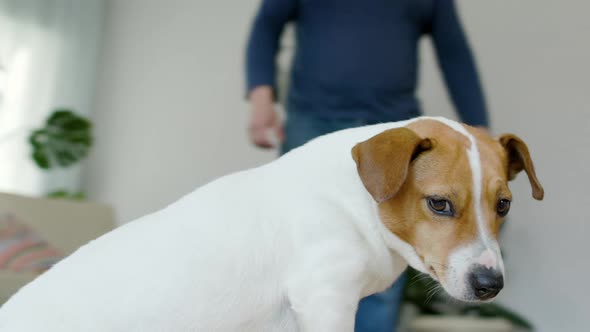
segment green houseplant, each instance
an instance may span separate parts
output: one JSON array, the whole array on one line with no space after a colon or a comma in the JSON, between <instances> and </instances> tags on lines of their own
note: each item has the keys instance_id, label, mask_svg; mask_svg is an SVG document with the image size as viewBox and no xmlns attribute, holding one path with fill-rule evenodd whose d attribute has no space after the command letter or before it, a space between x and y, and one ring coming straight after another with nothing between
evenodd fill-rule
<instances>
[{"instance_id":1,"label":"green houseplant","mask_svg":"<svg viewBox=\"0 0 590 332\"><path fill-rule=\"evenodd\" d=\"M33 130L29 137L29 142L32 148L32 158L39 167L43 169L49 169L55 167L70 167L86 157L93 143L92 132L92 126L89 120L81 116L77 115L72 111L67 109L57 109L48 117L43 127Z\"/></svg>"},{"instance_id":2,"label":"green houseplant","mask_svg":"<svg viewBox=\"0 0 590 332\"><path fill-rule=\"evenodd\" d=\"M57 168L66 168L74 165L86 158L93 144L92 125L89 119L79 115L69 109L60 108L53 111L47 119L42 127L32 130L28 138L29 143L31 147L31 157L35 164L41 169L46 170ZM47 194L47 196L55 198L84 199L84 194L81 192L71 193L65 190L57 190Z\"/></svg>"}]
</instances>

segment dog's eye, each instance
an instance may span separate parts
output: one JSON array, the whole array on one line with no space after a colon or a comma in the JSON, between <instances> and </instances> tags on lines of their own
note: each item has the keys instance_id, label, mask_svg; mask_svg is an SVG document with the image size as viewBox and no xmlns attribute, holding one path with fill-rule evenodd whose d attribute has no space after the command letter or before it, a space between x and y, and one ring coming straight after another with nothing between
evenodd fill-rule
<instances>
[{"instance_id":1,"label":"dog's eye","mask_svg":"<svg viewBox=\"0 0 590 332\"><path fill-rule=\"evenodd\" d=\"M452 205L448 200L440 198L434 197L431 197L427 198L428 205L432 212L433 212L440 215L448 216L452 216L454 215L454 211Z\"/></svg>"},{"instance_id":2,"label":"dog's eye","mask_svg":"<svg viewBox=\"0 0 590 332\"><path fill-rule=\"evenodd\" d=\"M507 215L510 209L511 201L506 199L500 199L497 204L496 211L497 209L497 214L501 217L503 217Z\"/></svg>"}]
</instances>

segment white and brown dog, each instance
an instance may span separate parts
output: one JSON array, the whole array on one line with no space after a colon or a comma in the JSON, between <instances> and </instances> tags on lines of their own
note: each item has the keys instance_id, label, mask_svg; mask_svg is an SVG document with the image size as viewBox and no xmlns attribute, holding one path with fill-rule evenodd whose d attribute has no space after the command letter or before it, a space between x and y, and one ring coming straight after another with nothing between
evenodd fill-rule
<instances>
[{"instance_id":1,"label":"white and brown dog","mask_svg":"<svg viewBox=\"0 0 590 332\"><path fill-rule=\"evenodd\" d=\"M544 191L537 180L527 146L517 136L505 135L495 140L482 131L446 119L422 117L408 121L376 125L341 131L321 137L264 166L224 177L200 188L169 207L128 224L86 245L18 292L0 309L0 331L19 332L122 331L352 331L358 300L389 287L408 264L436 279L453 298L466 301L484 301L495 297L503 286L504 267L497 240L499 227L510 206L512 196L506 183L524 168L532 186L533 198L542 199Z\"/></svg>"}]
</instances>

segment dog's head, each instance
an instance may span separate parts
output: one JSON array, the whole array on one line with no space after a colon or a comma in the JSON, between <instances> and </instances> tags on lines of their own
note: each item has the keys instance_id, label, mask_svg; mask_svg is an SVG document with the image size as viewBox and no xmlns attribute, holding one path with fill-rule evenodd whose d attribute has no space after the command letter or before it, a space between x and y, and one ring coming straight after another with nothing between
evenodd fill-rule
<instances>
[{"instance_id":1,"label":"dog's head","mask_svg":"<svg viewBox=\"0 0 590 332\"><path fill-rule=\"evenodd\" d=\"M533 197L539 200L543 199L544 191L536 176L527 147L523 141L514 135L504 135L494 139L481 130L449 121L429 119L423 119L411 123L405 127L387 130L353 147L352 153L362 183L377 203L381 221L401 244L396 250L415 268L437 280L452 297L465 301L484 301L494 298L503 287L504 267L498 243L499 228L510 208L512 196L507 184L521 171L525 171L531 184Z\"/></svg>"}]
</instances>

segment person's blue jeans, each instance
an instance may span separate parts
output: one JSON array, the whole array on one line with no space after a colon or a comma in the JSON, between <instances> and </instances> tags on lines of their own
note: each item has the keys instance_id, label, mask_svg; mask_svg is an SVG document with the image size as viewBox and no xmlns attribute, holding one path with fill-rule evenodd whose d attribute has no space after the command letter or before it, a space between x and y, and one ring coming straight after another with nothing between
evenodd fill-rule
<instances>
[{"instance_id":1,"label":"person's blue jeans","mask_svg":"<svg viewBox=\"0 0 590 332\"><path fill-rule=\"evenodd\" d=\"M355 328L355 332L389 332L396 331L406 278L405 271L390 288L381 293L369 296L360 301L356 317ZM285 127L285 140L281 147L281 155L304 144L314 138L329 133L343 129L361 126L376 123L372 123L363 119L328 119L315 117L311 114L295 112L288 112Z\"/></svg>"}]
</instances>

